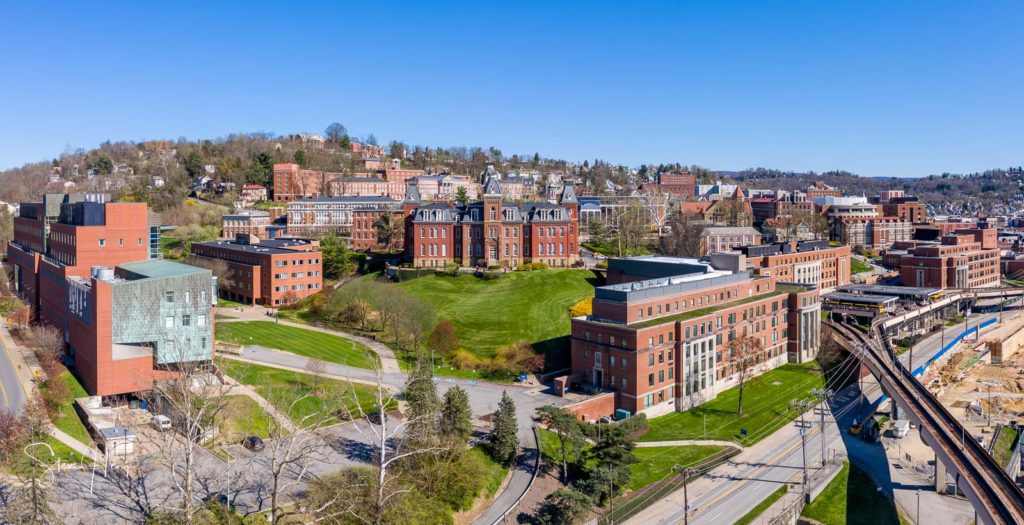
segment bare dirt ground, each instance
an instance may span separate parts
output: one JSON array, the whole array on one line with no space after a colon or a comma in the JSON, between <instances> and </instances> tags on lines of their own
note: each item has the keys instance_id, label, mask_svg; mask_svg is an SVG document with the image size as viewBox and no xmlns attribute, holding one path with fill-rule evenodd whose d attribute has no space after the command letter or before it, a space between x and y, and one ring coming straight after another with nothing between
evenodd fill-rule
<instances>
[{"instance_id":1,"label":"bare dirt ground","mask_svg":"<svg viewBox=\"0 0 1024 525\"><path fill-rule=\"evenodd\" d=\"M938 370L932 389L937 392L938 399L957 417L966 422L967 429L976 436L990 433L995 424L1024 419L1024 352L1020 352L1001 365L991 365L980 344L976 349L972 346L949 358ZM991 425L989 416L991 411Z\"/></svg>"}]
</instances>

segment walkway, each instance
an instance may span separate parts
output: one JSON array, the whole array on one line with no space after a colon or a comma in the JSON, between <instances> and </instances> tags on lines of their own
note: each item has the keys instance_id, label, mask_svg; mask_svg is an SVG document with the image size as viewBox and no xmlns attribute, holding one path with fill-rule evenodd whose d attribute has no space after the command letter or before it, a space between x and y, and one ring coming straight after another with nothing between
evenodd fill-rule
<instances>
[{"instance_id":1,"label":"walkway","mask_svg":"<svg viewBox=\"0 0 1024 525\"><path fill-rule=\"evenodd\" d=\"M357 335L316 326L282 319L276 319L277 324L329 334L359 343L366 346L379 356L383 373L401 373L401 369L394 353L391 348L375 340ZM267 312L274 312L274 310L258 306L247 306L240 309L218 308L218 313L233 317L229 319L218 319L217 322L224 323L246 321L253 321L276 322L274 317L267 316Z\"/></svg>"},{"instance_id":2,"label":"walkway","mask_svg":"<svg viewBox=\"0 0 1024 525\"><path fill-rule=\"evenodd\" d=\"M78 453L86 457L95 462L102 462L103 458L103 454L98 449L90 447L86 445L55 427L51 426L49 433L51 436Z\"/></svg>"},{"instance_id":3,"label":"walkway","mask_svg":"<svg viewBox=\"0 0 1024 525\"><path fill-rule=\"evenodd\" d=\"M282 413L273 405L249 386L240 383L228 376L224 376L229 378L239 394L247 396L258 404L262 409L273 417L278 424L290 433L294 433L297 429L295 425L288 416Z\"/></svg>"},{"instance_id":4,"label":"walkway","mask_svg":"<svg viewBox=\"0 0 1024 525\"><path fill-rule=\"evenodd\" d=\"M636 442L635 447L663 447L686 446L718 446L735 448L741 450L745 448L741 445L733 441L717 440L674 440L670 441L666 441Z\"/></svg>"}]
</instances>

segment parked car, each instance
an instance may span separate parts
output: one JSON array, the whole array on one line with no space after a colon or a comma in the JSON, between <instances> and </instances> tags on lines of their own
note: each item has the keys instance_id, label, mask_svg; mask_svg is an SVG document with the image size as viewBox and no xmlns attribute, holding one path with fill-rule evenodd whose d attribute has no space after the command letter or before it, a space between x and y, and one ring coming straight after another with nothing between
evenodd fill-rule
<instances>
[{"instance_id":1,"label":"parked car","mask_svg":"<svg viewBox=\"0 0 1024 525\"><path fill-rule=\"evenodd\" d=\"M910 420L898 420L893 422L892 431L893 436L898 439L904 437L908 434L910 426Z\"/></svg>"},{"instance_id":2,"label":"parked car","mask_svg":"<svg viewBox=\"0 0 1024 525\"><path fill-rule=\"evenodd\" d=\"M263 450L265 446L263 440L259 436L251 435L242 440L242 444L245 448L251 451L257 452Z\"/></svg>"},{"instance_id":3,"label":"parked car","mask_svg":"<svg viewBox=\"0 0 1024 525\"><path fill-rule=\"evenodd\" d=\"M236 508L234 504L226 494L220 493L216 493L208 496L203 500L206 505L216 504L221 505L228 509L233 510Z\"/></svg>"},{"instance_id":4,"label":"parked car","mask_svg":"<svg viewBox=\"0 0 1024 525\"><path fill-rule=\"evenodd\" d=\"M154 415L151 420L152 425L157 431L163 432L171 429L171 420L167 416L161 415Z\"/></svg>"}]
</instances>

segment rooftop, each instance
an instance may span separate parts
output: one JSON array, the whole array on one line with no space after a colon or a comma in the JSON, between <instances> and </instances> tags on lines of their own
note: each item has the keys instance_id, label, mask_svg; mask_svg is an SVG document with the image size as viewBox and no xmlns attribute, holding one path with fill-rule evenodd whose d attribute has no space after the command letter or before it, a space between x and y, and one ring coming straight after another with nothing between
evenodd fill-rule
<instances>
[{"instance_id":1,"label":"rooftop","mask_svg":"<svg viewBox=\"0 0 1024 525\"><path fill-rule=\"evenodd\" d=\"M214 246L235 251L249 253L286 254L292 254L297 252L294 248L309 246L312 241L305 239L269 239L263 240L256 244L251 244L228 240L223 240L194 243L194 245L205 246Z\"/></svg>"},{"instance_id":2,"label":"rooftop","mask_svg":"<svg viewBox=\"0 0 1024 525\"><path fill-rule=\"evenodd\" d=\"M780 295L790 293L786 290L775 289L777 290L728 302L688 311L673 315L641 321L628 325L632 328L643 328L657 325L669 322L683 321L709 315L721 310L730 308Z\"/></svg>"},{"instance_id":3,"label":"rooftop","mask_svg":"<svg viewBox=\"0 0 1024 525\"><path fill-rule=\"evenodd\" d=\"M117 266L118 269L136 274L132 279L149 278L161 278L181 276L202 273L209 273L209 270L188 265L165 260L155 259L149 260L122 264Z\"/></svg>"}]
</instances>

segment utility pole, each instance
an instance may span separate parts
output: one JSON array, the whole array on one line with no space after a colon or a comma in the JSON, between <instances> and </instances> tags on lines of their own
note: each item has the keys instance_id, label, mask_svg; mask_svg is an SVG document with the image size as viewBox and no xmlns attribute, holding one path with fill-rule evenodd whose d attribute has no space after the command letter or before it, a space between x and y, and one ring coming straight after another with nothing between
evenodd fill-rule
<instances>
[{"instance_id":1,"label":"utility pole","mask_svg":"<svg viewBox=\"0 0 1024 525\"><path fill-rule=\"evenodd\" d=\"M804 416L806 410L814 405L809 400L798 400L796 399L791 401L791 405L795 408L800 411L800 427L799 431L801 439L803 480L803 494L805 503L809 503L809 498L810 494L809 487L809 481L807 469L806 440L806 424Z\"/></svg>"},{"instance_id":2,"label":"utility pole","mask_svg":"<svg viewBox=\"0 0 1024 525\"><path fill-rule=\"evenodd\" d=\"M826 452L825 419L826 401L833 395L833 391L830 389L813 389L811 394L819 399L820 403L821 452L822 466L824 468L826 461Z\"/></svg>"},{"instance_id":3,"label":"utility pole","mask_svg":"<svg viewBox=\"0 0 1024 525\"><path fill-rule=\"evenodd\" d=\"M688 525L688 516L690 512L688 501L687 478L692 474L693 470L689 468L685 468L677 464L672 467L672 470L679 473L683 478L684 504L684 525Z\"/></svg>"}]
</instances>

